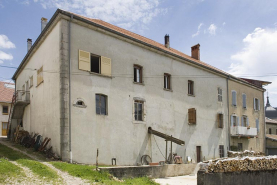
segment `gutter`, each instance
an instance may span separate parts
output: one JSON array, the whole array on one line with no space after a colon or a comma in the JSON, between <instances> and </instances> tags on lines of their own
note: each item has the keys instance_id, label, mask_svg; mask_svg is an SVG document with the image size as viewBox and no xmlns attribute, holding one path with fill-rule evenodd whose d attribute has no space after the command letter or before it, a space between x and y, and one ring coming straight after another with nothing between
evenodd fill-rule
<instances>
[{"instance_id":1,"label":"gutter","mask_svg":"<svg viewBox=\"0 0 277 185\"><path fill-rule=\"evenodd\" d=\"M226 77L227 85L227 102L228 116L227 121L228 119L228 147L230 151L230 142L231 138L230 129L231 126L229 116L230 118L229 107L229 80L230 76L229 75L227 79Z\"/></svg>"}]
</instances>

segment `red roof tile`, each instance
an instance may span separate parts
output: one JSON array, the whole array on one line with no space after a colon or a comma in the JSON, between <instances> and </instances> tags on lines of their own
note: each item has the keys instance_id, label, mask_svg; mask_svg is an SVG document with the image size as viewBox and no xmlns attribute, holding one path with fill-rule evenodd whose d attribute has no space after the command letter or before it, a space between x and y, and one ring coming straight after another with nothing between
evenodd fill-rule
<instances>
[{"instance_id":1,"label":"red roof tile","mask_svg":"<svg viewBox=\"0 0 277 185\"><path fill-rule=\"evenodd\" d=\"M11 103L12 101L12 99L14 92L15 89L10 87L15 85L13 83L1 82L0 80L0 102L6 102Z\"/></svg>"}]
</instances>

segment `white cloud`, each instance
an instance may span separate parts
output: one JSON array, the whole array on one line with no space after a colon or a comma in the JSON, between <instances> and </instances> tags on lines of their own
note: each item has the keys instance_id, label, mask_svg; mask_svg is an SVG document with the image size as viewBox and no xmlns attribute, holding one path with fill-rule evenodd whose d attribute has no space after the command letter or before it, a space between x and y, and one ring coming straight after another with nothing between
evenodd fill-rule
<instances>
[{"instance_id":1,"label":"white cloud","mask_svg":"<svg viewBox=\"0 0 277 185\"><path fill-rule=\"evenodd\" d=\"M242 50L231 56L231 58L233 61L229 68L230 68L229 73L247 78L251 78L263 80L272 82L272 84L266 87L269 91L270 94L277 94L277 78L273 74L277 75L277 61L276 63L277 58L277 54L276 50L277 46L277 29L272 29L268 28L264 29L260 28L256 28L253 32L248 34L243 40L243 44L244 46ZM277 106L277 96L274 96L269 99L275 103L271 105Z\"/></svg>"},{"instance_id":2,"label":"white cloud","mask_svg":"<svg viewBox=\"0 0 277 185\"><path fill-rule=\"evenodd\" d=\"M212 35L216 35L217 26L215 24L211 24L208 29L209 34Z\"/></svg>"},{"instance_id":3,"label":"white cloud","mask_svg":"<svg viewBox=\"0 0 277 185\"><path fill-rule=\"evenodd\" d=\"M8 54L2 51L0 51L0 59L1 61L6 60L12 60L13 58L14 57L10 54Z\"/></svg>"},{"instance_id":4,"label":"white cloud","mask_svg":"<svg viewBox=\"0 0 277 185\"><path fill-rule=\"evenodd\" d=\"M95 0L59 0L61 1L53 0L34 0L34 2L39 2L44 9L51 8L60 8L66 10L86 16L93 18L98 18L108 22L116 24L120 24L124 26L129 27L134 25L134 23L145 24L149 24L153 18L159 15L167 12L167 9L161 8L159 7L160 1L158 0L112 0L114 1L108 0L101 0L103 1Z\"/></svg>"},{"instance_id":5,"label":"white cloud","mask_svg":"<svg viewBox=\"0 0 277 185\"><path fill-rule=\"evenodd\" d=\"M200 30L203 25L203 23L201 23L198 25L198 29L196 33L191 36L193 37L198 36L200 34Z\"/></svg>"},{"instance_id":6,"label":"white cloud","mask_svg":"<svg viewBox=\"0 0 277 185\"><path fill-rule=\"evenodd\" d=\"M0 35L0 48L10 49L11 48L15 48L15 45L10 41L6 35Z\"/></svg>"},{"instance_id":7,"label":"white cloud","mask_svg":"<svg viewBox=\"0 0 277 185\"><path fill-rule=\"evenodd\" d=\"M3 64L4 63L1 59L0 62L0 64Z\"/></svg>"}]
</instances>

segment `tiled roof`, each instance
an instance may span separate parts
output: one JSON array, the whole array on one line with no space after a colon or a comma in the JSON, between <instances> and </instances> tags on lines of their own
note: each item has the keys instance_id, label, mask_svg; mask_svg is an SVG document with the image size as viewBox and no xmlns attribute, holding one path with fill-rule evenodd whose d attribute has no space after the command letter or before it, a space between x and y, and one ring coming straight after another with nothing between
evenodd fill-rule
<instances>
[{"instance_id":1,"label":"tiled roof","mask_svg":"<svg viewBox=\"0 0 277 185\"><path fill-rule=\"evenodd\" d=\"M277 124L277 121L269 118L267 116L265 119L266 123L268 123Z\"/></svg>"},{"instance_id":2,"label":"tiled roof","mask_svg":"<svg viewBox=\"0 0 277 185\"><path fill-rule=\"evenodd\" d=\"M13 83L1 82L0 80L0 102L6 102L10 103L12 102L12 98L14 93L14 91L16 89L12 88L14 85Z\"/></svg>"},{"instance_id":3,"label":"tiled roof","mask_svg":"<svg viewBox=\"0 0 277 185\"><path fill-rule=\"evenodd\" d=\"M270 134L266 134L266 138L269 139L276 140L277 142L277 135Z\"/></svg>"}]
</instances>

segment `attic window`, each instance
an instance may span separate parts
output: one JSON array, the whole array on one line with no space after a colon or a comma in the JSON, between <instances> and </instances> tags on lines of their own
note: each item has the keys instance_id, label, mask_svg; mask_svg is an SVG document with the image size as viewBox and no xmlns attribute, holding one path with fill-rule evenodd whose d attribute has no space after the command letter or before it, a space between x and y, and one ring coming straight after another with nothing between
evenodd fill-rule
<instances>
[{"instance_id":1,"label":"attic window","mask_svg":"<svg viewBox=\"0 0 277 185\"><path fill-rule=\"evenodd\" d=\"M76 105L84 106L85 105L83 101L82 100L78 100L80 101L77 101Z\"/></svg>"},{"instance_id":2,"label":"attic window","mask_svg":"<svg viewBox=\"0 0 277 185\"><path fill-rule=\"evenodd\" d=\"M73 106L81 108L86 108L87 107L84 102L84 101L79 99L79 101L78 99L74 105L73 103Z\"/></svg>"}]
</instances>

